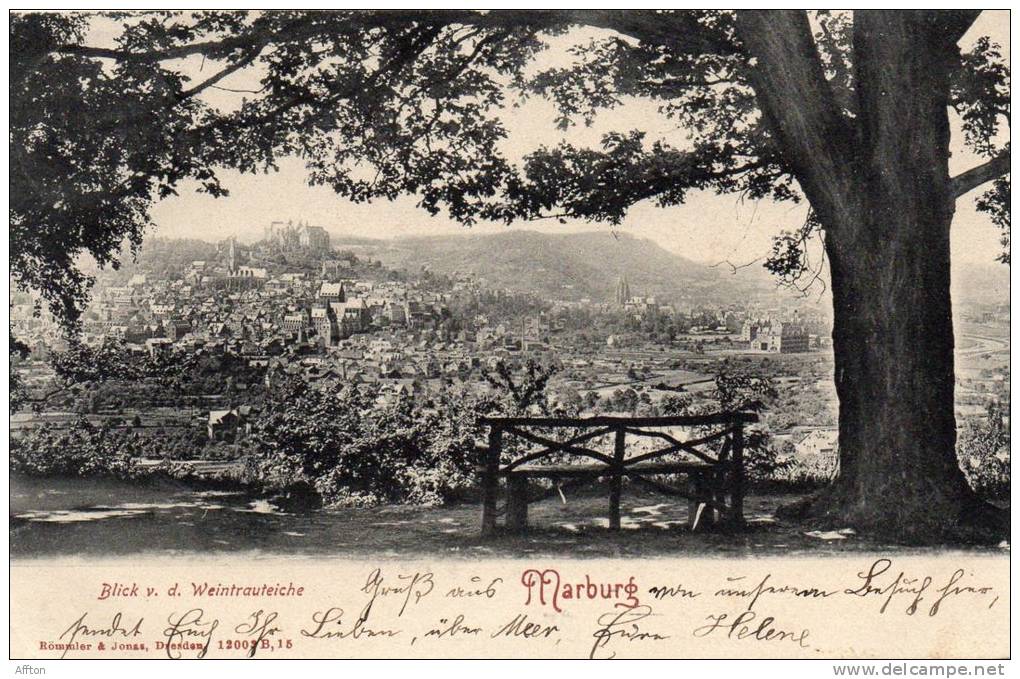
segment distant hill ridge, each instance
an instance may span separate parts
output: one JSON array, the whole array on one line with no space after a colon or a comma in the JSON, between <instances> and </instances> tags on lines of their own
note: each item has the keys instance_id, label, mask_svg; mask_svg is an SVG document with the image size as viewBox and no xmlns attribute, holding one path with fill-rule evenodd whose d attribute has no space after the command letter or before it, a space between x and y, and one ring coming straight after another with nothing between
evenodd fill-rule
<instances>
[{"instance_id":1,"label":"distant hill ridge","mask_svg":"<svg viewBox=\"0 0 1020 679\"><path fill-rule=\"evenodd\" d=\"M437 236L407 236L388 241L377 241L380 249L373 254L389 266L413 270L425 265L438 272L472 272L484 277L493 285L567 299L591 298L596 301L611 300L618 276L626 275L632 294L639 296L656 296L664 302L739 300L758 295L786 297L795 293L777 289L777 280L758 263L734 272L724 265L717 268L678 255L637 234L605 230L568 233L556 233L510 229L497 233L466 233ZM977 263L964 261L954 265L954 297L967 306L975 302L1006 303L1009 299L1009 267L995 262Z\"/></svg>"},{"instance_id":2,"label":"distant hill ridge","mask_svg":"<svg viewBox=\"0 0 1020 679\"><path fill-rule=\"evenodd\" d=\"M626 276L633 296L657 296L663 303L725 301L737 301L759 295L786 295L776 289L776 280L758 264L733 272L726 266L715 268L671 252L638 234L606 230L565 233L512 229L494 233L465 232L443 235L411 235L390 239L376 239L333 232L330 241L335 249L351 248L360 257L380 260L389 268L417 271L423 266L440 273L471 272L485 279L490 286L535 293L553 299L590 299L597 302L611 300L619 277ZM953 300L968 306L976 302L1009 303L1009 267L995 262L982 263L962 262L953 265ZM141 251L141 261L179 262L214 256L215 245L192 239L148 238ZM125 262L132 269L128 255Z\"/></svg>"},{"instance_id":3,"label":"distant hill ridge","mask_svg":"<svg viewBox=\"0 0 1020 679\"><path fill-rule=\"evenodd\" d=\"M412 270L425 266L438 273L471 272L487 279L492 285L542 294L554 298L575 299L587 297L598 301L611 299L619 276L626 276L633 295L661 297L666 302L693 295L696 291L719 281L719 271L670 252L650 240L631 235L611 232L549 233L521 230L508 230L501 233L403 237L393 240L390 247L379 251L377 255L385 265Z\"/></svg>"}]
</instances>

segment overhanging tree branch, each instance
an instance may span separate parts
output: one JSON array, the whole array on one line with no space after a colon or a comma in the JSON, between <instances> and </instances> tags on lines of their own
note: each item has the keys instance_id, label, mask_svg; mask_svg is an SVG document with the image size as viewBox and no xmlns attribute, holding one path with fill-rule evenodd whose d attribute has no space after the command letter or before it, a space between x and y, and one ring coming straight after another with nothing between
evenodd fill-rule
<instances>
[{"instance_id":1,"label":"overhanging tree branch","mask_svg":"<svg viewBox=\"0 0 1020 679\"><path fill-rule=\"evenodd\" d=\"M244 34L167 47L139 50L72 44L59 45L53 50L59 53L109 59L121 62L152 62L179 59L198 54L221 54L250 49L269 34L273 43L339 35L378 28L397 28L413 24L446 25L462 24L482 28L526 28L540 30L571 25L581 25L611 30L649 44L666 46L677 52L727 55L738 54L738 47L717 31L713 31L684 15L676 16L657 11L613 10L504 10L487 12L471 10L393 10L387 11L326 12L315 13L285 26L259 26Z\"/></svg>"},{"instance_id":2,"label":"overhanging tree branch","mask_svg":"<svg viewBox=\"0 0 1020 679\"><path fill-rule=\"evenodd\" d=\"M964 172L951 179L953 195L958 198L985 183L994 180L1010 171L1010 153L1004 153L982 164Z\"/></svg>"},{"instance_id":3,"label":"overhanging tree branch","mask_svg":"<svg viewBox=\"0 0 1020 679\"><path fill-rule=\"evenodd\" d=\"M982 9L970 10L942 10L930 13L935 29L944 37L948 44L954 44L960 40L981 14Z\"/></svg>"},{"instance_id":4,"label":"overhanging tree branch","mask_svg":"<svg viewBox=\"0 0 1020 679\"><path fill-rule=\"evenodd\" d=\"M731 55L739 53L737 46L714 33L704 30L698 30L696 23L690 25L678 26L676 20L669 15L656 11L612 10L569 10L550 12L551 18L563 23L574 23L612 30L647 43L666 46L680 53Z\"/></svg>"},{"instance_id":5,"label":"overhanging tree branch","mask_svg":"<svg viewBox=\"0 0 1020 679\"><path fill-rule=\"evenodd\" d=\"M62 54L109 59L124 63L149 63L181 59L196 55L227 55L238 50L248 51L258 46L294 41L307 41L319 37L348 35L392 24L397 25L409 23L421 18L421 12L408 12L408 18L403 22L397 22L385 13L361 12L359 21L352 15L341 22L337 16L313 13L283 24L255 23L244 32L203 41L153 49L133 49L111 48L77 44L65 44L56 46L53 51ZM324 16L334 20L321 21Z\"/></svg>"},{"instance_id":6,"label":"overhanging tree branch","mask_svg":"<svg viewBox=\"0 0 1020 679\"><path fill-rule=\"evenodd\" d=\"M664 205L681 203L687 189L703 188L716 182L729 180L748 173L773 167L773 159L761 158L739 165L720 167L691 153L666 149L634 155L617 154L615 149L602 153L562 146L554 150L534 154L527 159L526 179L509 191L516 208L506 204L496 206L488 218L505 220L507 215L530 220L575 218L618 223L628 209L643 200L658 198ZM555 207L561 208L554 212L547 211Z\"/></svg>"},{"instance_id":7,"label":"overhanging tree branch","mask_svg":"<svg viewBox=\"0 0 1020 679\"><path fill-rule=\"evenodd\" d=\"M754 61L749 71L749 76L766 123L784 150L784 158L813 206L830 226L845 221L841 218L848 213L846 184L850 175L852 132L832 96L805 12L799 10L763 11L747 10L736 13L738 34Z\"/></svg>"},{"instance_id":8,"label":"overhanging tree branch","mask_svg":"<svg viewBox=\"0 0 1020 679\"><path fill-rule=\"evenodd\" d=\"M258 56L267 43L267 41L262 41L249 50L244 56L237 61L227 66L212 76L197 85L182 92L179 96L181 100L189 98L196 95L229 75L242 69L251 64Z\"/></svg>"}]
</instances>

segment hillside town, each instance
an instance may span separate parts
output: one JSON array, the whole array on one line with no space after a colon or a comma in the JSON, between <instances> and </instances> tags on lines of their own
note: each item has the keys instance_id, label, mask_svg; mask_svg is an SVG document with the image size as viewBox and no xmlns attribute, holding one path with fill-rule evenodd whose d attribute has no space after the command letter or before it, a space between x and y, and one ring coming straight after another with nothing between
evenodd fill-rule
<instances>
[{"instance_id":1,"label":"hillside town","mask_svg":"<svg viewBox=\"0 0 1020 679\"><path fill-rule=\"evenodd\" d=\"M88 408L98 417L133 417L162 426L201 426L211 442L236 440L258 411L254 393L281 379L297 378L323 391L358 385L375 388L383 401L401 396L424 397L452 385L486 390L485 372L502 363L519 366L529 359L556 367L551 387L559 400L588 412L652 412L665 397L684 392L696 401L711 389L713 376L725 361L755 364L778 378L784 410L770 416L775 437L802 460L835 459L836 398L829 379L831 368L830 325L816 305L776 302L769 308L756 299L745 303L658 299L632 290L625 272L617 276L612 296L604 300L549 300L518 290L489 288L484 279L471 273L434 274L426 269L414 272L396 271L331 244L327 229L300 221L272 221L259 241L244 245L234 237L206 247L204 260L156 255L98 279L92 304L83 319L82 342L89 347L116 340L130 351L150 358L184 356L228 358L246 371L223 388L183 399L152 402L152 408L101 400ZM29 386L45 392L53 377L44 359L68 347L61 330L28 299L16 299L12 309L12 331L31 348L30 358L17 366ZM978 395L1001 391L1001 373L991 370L968 380L966 389ZM31 426L34 415L17 414L14 425Z\"/></svg>"}]
</instances>

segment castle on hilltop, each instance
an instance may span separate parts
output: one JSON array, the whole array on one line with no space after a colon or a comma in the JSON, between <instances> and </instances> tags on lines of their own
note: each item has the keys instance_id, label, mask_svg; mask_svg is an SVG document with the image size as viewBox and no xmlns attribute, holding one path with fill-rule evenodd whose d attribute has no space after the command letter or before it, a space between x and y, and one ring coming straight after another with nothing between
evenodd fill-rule
<instances>
[{"instance_id":1,"label":"castle on hilltop","mask_svg":"<svg viewBox=\"0 0 1020 679\"><path fill-rule=\"evenodd\" d=\"M274 221L264 230L264 241L278 246L284 250L295 250L302 247L318 251L328 251L330 246L330 240L328 232L322 227L309 225L305 222L299 222L295 225L292 220L287 222L279 221Z\"/></svg>"}]
</instances>

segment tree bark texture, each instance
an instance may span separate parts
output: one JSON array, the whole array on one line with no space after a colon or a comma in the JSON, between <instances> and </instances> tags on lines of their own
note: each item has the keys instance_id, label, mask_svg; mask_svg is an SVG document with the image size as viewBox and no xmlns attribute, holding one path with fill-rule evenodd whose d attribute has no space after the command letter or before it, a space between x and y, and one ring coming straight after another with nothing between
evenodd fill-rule
<instances>
[{"instance_id":1,"label":"tree bark texture","mask_svg":"<svg viewBox=\"0 0 1020 679\"><path fill-rule=\"evenodd\" d=\"M958 531L979 506L957 462L954 404L954 343L950 288L950 231L956 197L948 169L950 132L948 119L949 75L958 47L933 12L859 12L855 13L853 50L859 115L843 132L836 130L823 76L807 67L816 57L804 39L808 28L776 13L754 13L741 21L742 37L756 58L756 87L762 108L825 229L825 242L830 264L834 313L835 384L839 400L840 471L835 485L815 509L835 519L910 539L929 540ZM798 92L810 110L795 117L786 111L781 100Z\"/></svg>"}]
</instances>

